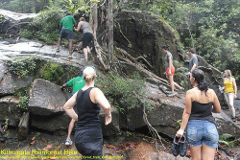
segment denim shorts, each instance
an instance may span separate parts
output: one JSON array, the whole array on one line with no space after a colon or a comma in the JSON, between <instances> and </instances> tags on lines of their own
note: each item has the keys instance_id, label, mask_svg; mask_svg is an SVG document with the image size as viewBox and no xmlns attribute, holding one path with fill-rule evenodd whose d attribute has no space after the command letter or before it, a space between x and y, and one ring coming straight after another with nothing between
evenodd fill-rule
<instances>
[{"instance_id":1,"label":"denim shorts","mask_svg":"<svg viewBox=\"0 0 240 160\"><path fill-rule=\"evenodd\" d=\"M72 31L71 31L67 29L61 29L60 34L60 38L62 38L73 39L73 35Z\"/></svg>"},{"instance_id":2,"label":"denim shorts","mask_svg":"<svg viewBox=\"0 0 240 160\"><path fill-rule=\"evenodd\" d=\"M202 143L212 148L218 148L219 135L216 127L215 124L205 120L190 120L187 125L186 132L187 141L190 147L193 146L202 146Z\"/></svg>"}]
</instances>

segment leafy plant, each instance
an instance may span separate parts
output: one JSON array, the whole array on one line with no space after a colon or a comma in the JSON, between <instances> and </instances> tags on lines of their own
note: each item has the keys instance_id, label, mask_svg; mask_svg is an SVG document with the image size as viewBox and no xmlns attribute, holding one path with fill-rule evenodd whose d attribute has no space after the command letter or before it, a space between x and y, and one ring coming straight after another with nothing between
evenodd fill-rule
<instances>
[{"instance_id":1,"label":"leafy plant","mask_svg":"<svg viewBox=\"0 0 240 160\"><path fill-rule=\"evenodd\" d=\"M49 61L46 63L42 66L41 65L40 73L43 79L49 80L49 81L53 82L57 82L59 79L64 73L65 72L63 67L60 64L51 62L52 61Z\"/></svg>"},{"instance_id":2,"label":"leafy plant","mask_svg":"<svg viewBox=\"0 0 240 160\"><path fill-rule=\"evenodd\" d=\"M139 95L140 96L145 96L144 86L145 80L141 78L139 74L135 74L131 77L129 77L133 79L128 80L121 77L118 77L115 73L111 72L110 72L104 80L99 80L95 83L99 83L104 86L108 86L106 88L102 88L103 91L110 101L112 105L117 106L115 107L119 110L118 111L123 113L125 109L125 107L129 109L136 107L139 107L137 99L135 94Z\"/></svg>"},{"instance_id":3,"label":"leafy plant","mask_svg":"<svg viewBox=\"0 0 240 160\"><path fill-rule=\"evenodd\" d=\"M21 96L20 99L18 106L19 107L24 111L26 111L28 109L28 105L29 97L27 96Z\"/></svg>"},{"instance_id":4,"label":"leafy plant","mask_svg":"<svg viewBox=\"0 0 240 160\"><path fill-rule=\"evenodd\" d=\"M19 97L19 102L18 107L19 107L23 110L21 111L25 111L28 110L29 94L29 90L30 92L31 85L29 85L29 86L23 89L19 90L14 93L14 95Z\"/></svg>"},{"instance_id":5,"label":"leafy plant","mask_svg":"<svg viewBox=\"0 0 240 160\"><path fill-rule=\"evenodd\" d=\"M225 133L219 136L219 143L221 143L225 145L230 147L234 147L235 146L237 141L240 141L240 137L239 139L235 139L231 134Z\"/></svg>"},{"instance_id":6,"label":"leafy plant","mask_svg":"<svg viewBox=\"0 0 240 160\"><path fill-rule=\"evenodd\" d=\"M18 75L19 79L20 77L24 78L28 76L29 75L33 75L36 65L36 64L32 57L27 57L29 58L21 59L15 59L14 61L10 61L6 63L7 66L10 72L12 72L17 75Z\"/></svg>"}]
</instances>

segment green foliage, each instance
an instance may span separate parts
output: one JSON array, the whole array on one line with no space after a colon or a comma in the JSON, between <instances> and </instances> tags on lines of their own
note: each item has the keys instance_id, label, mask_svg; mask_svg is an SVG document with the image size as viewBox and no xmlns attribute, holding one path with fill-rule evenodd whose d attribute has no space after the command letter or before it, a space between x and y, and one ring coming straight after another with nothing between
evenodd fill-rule
<instances>
[{"instance_id":1,"label":"green foliage","mask_svg":"<svg viewBox=\"0 0 240 160\"><path fill-rule=\"evenodd\" d=\"M14 95L18 96L20 101L19 100L18 108L19 106L22 110L23 111L29 110L28 109L29 95L30 88L31 84L30 86L24 89L19 90L14 93Z\"/></svg>"},{"instance_id":2,"label":"green foliage","mask_svg":"<svg viewBox=\"0 0 240 160\"><path fill-rule=\"evenodd\" d=\"M48 62L41 66L40 73L43 79L49 80L49 81L53 82L57 82L64 73L65 71L63 67L64 66L59 65L61 64L50 62L52 61L48 61Z\"/></svg>"},{"instance_id":3,"label":"green foliage","mask_svg":"<svg viewBox=\"0 0 240 160\"><path fill-rule=\"evenodd\" d=\"M29 97L25 96L22 96L21 98L20 96L20 100L18 106L24 111L26 111L28 109L28 105Z\"/></svg>"},{"instance_id":4,"label":"green foliage","mask_svg":"<svg viewBox=\"0 0 240 160\"><path fill-rule=\"evenodd\" d=\"M58 41L57 40L59 36L59 24L61 19L64 15L64 13L60 13L57 7L52 7L51 10L48 10L40 12L41 14L35 18L31 24L30 29L29 27L27 31L23 31L22 30L23 34L28 36L29 34L36 38L40 40L42 40L49 44L53 44L54 41ZM27 34L25 34L23 33L27 32Z\"/></svg>"},{"instance_id":5,"label":"green foliage","mask_svg":"<svg viewBox=\"0 0 240 160\"><path fill-rule=\"evenodd\" d=\"M28 76L29 75L33 75L36 65L36 64L32 57L27 57L29 58L21 59L15 59L14 61L10 61L6 63L7 66L10 72L12 72L20 77L24 78Z\"/></svg>"},{"instance_id":6,"label":"green foliage","mask_svg":"<svg viewBox=\"0 0 240 160\"><path fill-rule=\"evenodd\" d=\"M101 88L104 93L108 98L112 105L114 105L119 111L123 113L125 111L124 110L123 106L129 109L140 106L138 104L138 102L135 93L140 96L144 96L145 95L144 86L145 80L142 79L137 73L130 77L133 79L127 80L121 77L118 77L115 73L111 72L107 75L107 77L102 80L98 80L98 82L95 82L105 86L107 86L107 88Z\"/></svg>"},{"instance_id":7,"label":"green foliage","mask_svg":"<svg viewBox=\"0 0 240 160\"><path fill-rule=\"evenodd\" d=\"M233 147L236 145L236 141L237 143L240 139L235 139L231 134L225 133L224 134L219 136L219 143L221 143L229 147Z\"/></svg>"},{"instance_id":8,"label":"green foliage","mask_svg":"<svg viewBox=\"0 0 240 160\"><path fill-rule=\"evenodd\" d=\"M126 131L120 131L119 134L121 136L132 136L134 134L132 132Z\"/></svg>"},{"instance_id":9,"label":"green foliage","mask_svg":"<svg viewBox=\"0 0 240 160\"><path fill-rule=\"evenodd\" d=\"M33 32L33 31L26 29L20 29L20 34L21 36L29 39L33 38L34 33Z\"/></svg>"}]
</instances>

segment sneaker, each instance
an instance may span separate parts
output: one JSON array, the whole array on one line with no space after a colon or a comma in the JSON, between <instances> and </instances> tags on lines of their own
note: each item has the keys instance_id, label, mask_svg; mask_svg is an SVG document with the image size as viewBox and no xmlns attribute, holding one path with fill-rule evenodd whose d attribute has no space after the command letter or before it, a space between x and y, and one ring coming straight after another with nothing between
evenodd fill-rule
<instances>
[{"instance_id":1,"label":"sneaker","mask_svg":"<svg viewBox=\"0 0 240 160\"><path fill-rule=\"evenodd\" d=\"M236 117L232 117L232 121L235 122L236 122Z\"/></svg>"},{"instance_id":2,"label":"sneaker","mask_svg":"<svg viewBox=\"0 0 240 160\"><path fill-rule=\"evenodd\" d=\"M175 157L176 156L179 154L179 143L180 137L175 136L173 141L172 148L172 153Z\"/></svg>"},{"instance_id":3,"label":"sneaker","mask_svg":"<svg viewBox=\"0 0 240 160\"><path fill-rule=\"evenodd\" d=\"M69 145L67 146L72 145L72 141L70 139L65 141L65 145Z\"/></svg>"},{"instance_id":4,"label":"sneaker","mask_svg":"<svg viewBox=\"0 0 240 160\"><path fill-rule=\"evenodd\" d=\"M180 139L179 144L179 152L180 156L184 157L186 155L187 149L187 144L184 136L183 135Z\"/></svg>"},{"instance_id":5,"label":"sneaker","mask_svg":"<svg viewBox=\"0 0 240 160\"><path fill-rule=\"evenodd\" d=\"M60 49L57 49L56 52L60 52Z\"/></svg>"},{"instance_id":6,"label":"sneaker","mask_svg":"<svg viewBox=\"0 0 240 160\"><path fill-rule=\"evenodd\" d=\"M179 94L183 94L184 92L184 88L179 90Z\"/></svg>"},{"instance_id":7,"label":"sneaker","mask_svg":"<svg viewBox=\"0 0 240 160\"><path fill-rule=\"evenodd\" d=\"M168 94L167 97L174 97L176 95L172 94Z\"/></svg>"}]
</instances>

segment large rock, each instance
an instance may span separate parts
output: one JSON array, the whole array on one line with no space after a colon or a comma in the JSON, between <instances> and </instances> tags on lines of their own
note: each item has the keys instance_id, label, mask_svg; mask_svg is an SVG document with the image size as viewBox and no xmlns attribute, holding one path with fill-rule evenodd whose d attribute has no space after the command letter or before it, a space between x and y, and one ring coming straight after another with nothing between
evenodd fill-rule
<instances>
[{"instance_id":1,"label":"large rock","mask_svg":"<svg viewBox=\"0 0 240 160\"><path fill-rule=\"evenodd\" d=\"M27 137L29 129L29 121L30 117L29 116L29 112L25 113L24 113L21 118L18 126L18 140L25 140Z\"/></svg>"},{"instance_id":2,"label":"large rock","mask_svg":"<svg viewBox=\"0 0 240 160\"><path fill-rule=\"evenodd\" d=\"M19 123L21 115L21 109L19 106L18 108L19 100L17 97L8 96L0 99L0 124L5 123L8 118L8 125L13 127L17 127Z\"/></svg>"},{"instance_id":3,"label":"large rock","mask_svg":"<svg viewBox=\"0 0 240 160\"><path fill-rule=\"evenodd\" d=\"M178 95L177 97L171 98L166 97L162 92L157 89L157 85L146 83L149 100L150 98L155 104L150 107L145 107L145 111L148 122L159 132L169 136L173 138L177 131L179 127L179 122L182 118L183 108L184 110L185 95ZM141 129L145 129L147 126L143 118L144 113L142 107L130 109L129 110L126 106L124 114L120 114L119 120L121 129L126 129L131 131L135 131ZM228 133L234 136L238 136L240 131L240 127L232 122L230 118L225 114L222 109L222 113L214 114L215 122L218 129L220 135L224 133Z\"/></svg>"},{"instance_id":4,"label":"large rock","mask_svg":"<svg viewBox=\"0 0 240 160\"><path fill-rule=\"evenodd\" d=\"M46 80L40 79L35 79L31 91L30 89L29 109L30 112L35 115L45 116L49 116L54 115L61 114L64 112L63 107L65 103L67 100L65 93L61 91L60 87L57 85Z\"/></svg>"},{"instance_id":5,"label":"large rock","mask_svg":"<svg viewBox=\"0 0 240 160\"><path fill-rule=\"evenodd\" d=\"M178 39L177 32L162 18L158 16L154 16L137 11L122 11L117 15L116 20L118 22L114 30L114 39L116 46L125 50L129 54L134 57L143 56L155 68L151 69L156 73L162 77L165 77L164 73L165 71L164 62L164 58L165 54L161 50L162 46L169 45L171 53L173 54L174 60L180 60L180 57L177 52L177 47Z\"/></svg>"},{"instance_id":6,"label":"large rock","mask_svg":"<svg viewBox=\"0 0 240 160\"><path fill-rule=\"evenodd\" d=\"M4 65L4 62L2 61L0 61L0 96L9 95L14 93L18 90L25 88L30 85L30 83L32 82L32 78L33 77L29 76L25 78L19 78L14 74L9 73L7 69Z\"/></svg>"},{"instance_id":7,"label":"large rock","mask_svg":"<svg viewBox=\"0 0 240 160\"><path fill-rule=\"evenodd\" d=\"M43 116L35 115L31 114L31 127L50 132L54 132L60 130L67 130L71 119L65 112L64 114L48 116Z\"/></svg>"},{"instance_id":8,"label":"large rock","mask_svg":"<svg viewBox=\"0 0 240 160\"><path fill-rule=\"evenodd\" d=\"M109 136L116 135L118 134L120 130L119 125L119 115L114 107L113 109L112 107L112 122L108 125L106 127L105 122L105 115L102 109L100 113L100 118L102 126L103 134L105 136Z\"/></svg>"},{"instance_id":9,"label":"large rock","mask_svg":"<svg viewBox=\"0 0 240 160\"><path fill-rule=\"evenodd\" d=\"M13 35L17 35L20 29L20 24L21 26L26 25L34 19L38 14L32 13L19 13L8 11L9 10L0 9L0 12L3 17L3 23L0 24L1 26L1 32L3 33L7 33Z\"/></svg>"}]
</instances>

